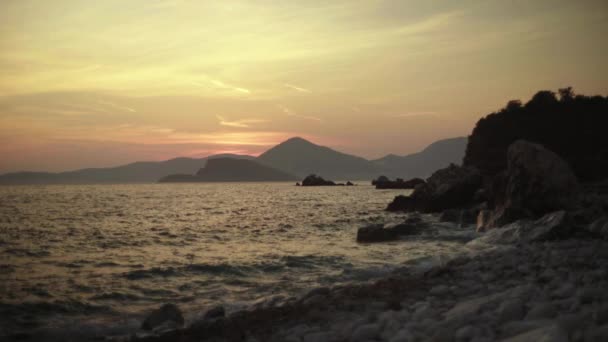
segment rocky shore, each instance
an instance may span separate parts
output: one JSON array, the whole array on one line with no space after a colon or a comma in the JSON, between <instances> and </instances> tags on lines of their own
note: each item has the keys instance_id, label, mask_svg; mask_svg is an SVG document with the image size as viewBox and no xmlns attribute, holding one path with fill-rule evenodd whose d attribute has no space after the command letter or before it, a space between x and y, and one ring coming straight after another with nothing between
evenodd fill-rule
<instances>
[{"instance_id":1,"label":"rocky shore","mask_svg":"<svg viewBox=\"0 0 608 342\"><path fill-rule=\"evenodd\" d=\"M429 268L406 267L375 283L314 289L301 298L291 298L278 305L270 303L227 315L213 315L184 329L174 330L158 336L132 337L133 341L401 341L608 341L608 242L600 239L577 238L537 243L516 242L504 245L489 244L480 239L470 241L462 255Z\"/></svg>"}]
</instances>

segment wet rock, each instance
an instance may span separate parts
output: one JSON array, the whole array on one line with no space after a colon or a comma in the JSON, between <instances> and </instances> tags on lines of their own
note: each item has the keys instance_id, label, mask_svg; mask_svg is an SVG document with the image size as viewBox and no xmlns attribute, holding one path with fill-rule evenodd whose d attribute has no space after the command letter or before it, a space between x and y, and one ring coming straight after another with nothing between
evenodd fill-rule
<instances>
[{"instance_id":1,"label":"wet rock","mask_svg":"<svg viewBox=\"0 0 608 342\"><path fill-rule=\"evenodd\" d=\"M513 244L523 242L539 242L558 239L567 237L571 234L573 226L566 211L558 211L544 216L536 221L522 220L512 223L500 228L489 230L482 236L470 242L473 245L482 243L493 244Z\"/></svg>"},{"instance_id":2,"label":"wet rock","mask_svg":"<svg viewBox=\"0 0 608 342\"><path fill-rule=\"evenodd\" d=\"M420 222L415 219L408 219L403 223L388 227L385 229L394 231L398 236L415 235L422 233L427 226L427 224Z\"/></svg>"},{"instance_id":3,"label":"wet rock","mask_svg":"<svg viewBox=\"0 0 608 342\"><path fill-rule=\"evenodd\" d=\"M427 226L424 222L420 221L416 218L409 218L403 223L392 226L386 227L382 225L372 225L363 227L358 229L357 234L356 241L368 243L371 242L378 242L393 241L399 239L400 236L414 235L422 233Z\"/></svg>"},{"instance_id":4,"label":"wet rock","mask_svg":"<svg viewBox=\"0 0 608 342\"><path fill-rule=\"evenodd\" d=\"M346 184L346 186L354 186L354 183L350 182L352 181L347 181Z\"/></svg>"},{"instance_id":5,"label":"wet rock","mask_svg":"<svg viewBox=\"0 0 608 342\"><path fill-rule=\"evenodd\" d=\"M178 327L184 326L184 319L181 310L174 304L164 304L158 309L149 314L142 324L142 329L148 330L152 330L164 324L168 323L173 324Z\"/></svg>"},{"instance_id":6,"label":"wet rock","mask_svg":"<svg viewBox=\"0 0 608 342\"><path fill-rule=\"evenodd\" d=\"M479 211L476 222L476 228L477 232L482 232L486 230L489 224L489 221L492 215L492 211L487 209L485 209Z\"/></svg>"},{"instance_id":7,"label":"wet rock","mask_svg":"<svg viewBox=\"0 0 608 342\"><path fill-rule=\"evenodd\" d=\"M400 211L408 211L415 210L414 200L410 196L398 195L389 203L386 209L388 211L393 211L391 212Z\"/></svg>"},{"instance_id":8,"label":"wet rock","mask_svg":"<svg viewBox=\"0 0 608 342\"><path fill-rule=\"evenodd\" d=\"M492 200L494 207L493 213L484 228L490 228L499 227L523 218L536 218L547 213L558 210L574 208L578 204L580 197L580 188L576 177L566 162L553 152L546 149L542 146L522 140L518 140L509 146L507 154L507 169L503 176L496 178L493 188L493 196Z\"/></svg>"},{"instance_id":9,"label":"wet rock","mask_svg":"<svg viewBox=\"0 0 608 342\"><path fill-rule=\"evenodd\" d=\"M476 218L473 210L446 209L442 213L439 219L442 222L449 222L456 223L460 225L466 225L475 224Z\"/></svg>"},{"instance_id":10,"label":"wet rock","mask_svg":"<svg viewBox=\"0 0 608 342\"><path fill-rule=\"evenodd\" d=\"M390 211L410 211L433 212L439 212L447 209L463 207L471 203L475 193L481 186L481 176L476 169L463 167L452 164L451 165L432 174L424 184L420 184L415 188L413 193L406 200L401 196L397 196L387 208Z\"/></svg>"},{"instance_id":11,"label":"wet rock","mask_svg":"<svg viewBox=\"0 0 608 342\"><path fill-rule=\"evenodd\" d=\"M385 229L383 225L373 225L364 227L358 229L356 239L357 242L362 242L366 243L373 242L379 242L392 241L398 239L398 234L396 234L396 231L389 229Z\"/></svg>"}]
</instances>

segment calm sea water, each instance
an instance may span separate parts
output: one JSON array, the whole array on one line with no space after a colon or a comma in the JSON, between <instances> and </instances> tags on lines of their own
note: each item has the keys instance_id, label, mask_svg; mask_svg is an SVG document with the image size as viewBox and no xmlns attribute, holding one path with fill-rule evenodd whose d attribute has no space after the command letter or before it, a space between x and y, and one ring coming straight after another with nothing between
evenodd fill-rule
<instances>
[{"instance_id":1,"label":"calm sea water","mask_svg":"<svg viewBox=\"0 0 608 342\"><path fill-rule=\"evenodd\" d=\"M362 245L355 242L356 228L373 223L399 222L405 215L387 213L382 210L395 195L408 192L395 190L379 191L370 186L303 188L284 183L227 183L223 184L185 184L30 186L0 187L0 335L22 331L78 329L101 333L118 333L136 329L145 311L167 302L177 303L186 313L188 319L193 320L210 305L223 304L232 310L271 297L299 295L312 287L366 280L379 276L408 260L458 251L462 243L427 238L380 244Z\"/></svg>"}]
</instances>

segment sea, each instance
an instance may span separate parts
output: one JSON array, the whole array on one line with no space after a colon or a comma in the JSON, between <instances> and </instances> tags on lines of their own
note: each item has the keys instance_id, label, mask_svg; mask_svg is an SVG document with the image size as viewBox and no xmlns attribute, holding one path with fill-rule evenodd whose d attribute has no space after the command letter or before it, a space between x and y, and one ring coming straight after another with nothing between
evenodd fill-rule
<instances>
[{"instance_id":1,"label":"sea","mask_svg":"<svg viewBox=\"0 0 608 342\"><path fill-rule=\"evenodd\" d=\"M195 321L210 307L223 305L229 312L301 295L316 287L371 281L405 265L427 262L460 252L470 230L439 222L436 216L427 215L423 218L434 227L433 232L389 243L360 244L355 241L357 229L370 224L395 224L403 221L407 214L385 212L385 207L397 194L409 195L409 190L377 190L366 182L357 182L357 186L315 187L298 187L291 183L203 183L179 184L66 185L0 186L0 336L79 336L83 338L131 334L138 331L145 314L165 303L176 303L184 313L187 323Z\"/></svg>"}]
</instances>

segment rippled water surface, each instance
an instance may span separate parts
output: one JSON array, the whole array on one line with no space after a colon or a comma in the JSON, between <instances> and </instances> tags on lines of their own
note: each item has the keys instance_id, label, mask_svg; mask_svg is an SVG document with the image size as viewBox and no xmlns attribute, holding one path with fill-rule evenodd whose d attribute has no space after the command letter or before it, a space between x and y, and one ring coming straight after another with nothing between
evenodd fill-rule
<instances>
[{"instance_id":1,"label":"rippled water surface","mask_svg":"<svg viewBox=\"0 0 608 342\"><path fill-rule=\"evenodd\" d=\"M209 305L222 303L231 308L274 295L297 295L314 286L326 286L338 283L370 279L407 260L440 253L448 253L458 248L459 243L436 240L418 239L383 244L361 245L355 242L356 229L364 224L399 221L404 215L384 213L385 205L397 194L405 192L393 190L380 191L368 186L303 188L284 183L188 184L29 186L0 187L0 314L3 319L0 327L5 333L23 329L59 327L75 320L80 327L95 321L98 326L135 326L145 311L167 302L177 302L191 320Z\"/></svg>"}]
</instances>

